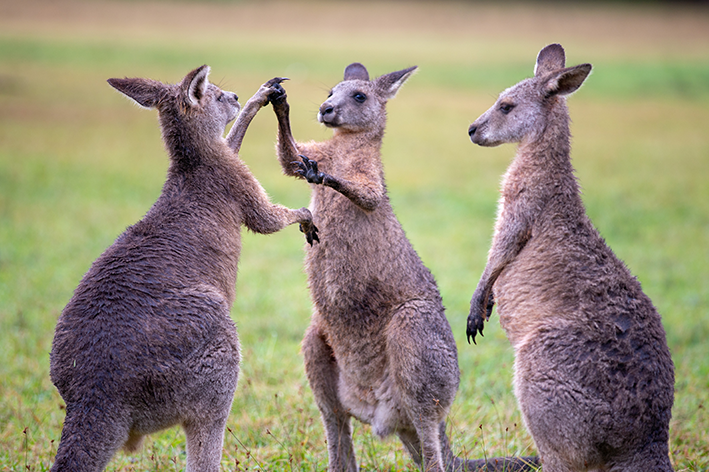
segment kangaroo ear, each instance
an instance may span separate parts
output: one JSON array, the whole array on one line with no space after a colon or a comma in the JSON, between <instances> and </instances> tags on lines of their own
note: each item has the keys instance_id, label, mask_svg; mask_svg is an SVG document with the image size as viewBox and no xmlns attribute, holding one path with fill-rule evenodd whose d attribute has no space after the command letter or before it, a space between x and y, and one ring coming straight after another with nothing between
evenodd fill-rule
<instances>
[{"instance_id":1,"label":"kangaroo ear","mask_svg":"<svg viewBox=\"0 0 709 472\"><path fill-rule=\"evenodd\" d=\"M345 68L344 75L344 81L353 80L362 80L369 81L369 75L367 70L363 64L359 63L352 63Z\"/></svg>"},{"instance_id":2,"label":"kangaroo ear","mask_svg":"<svg viewBox=\"0 0 709 472\"><path fill-rule=\"evenodd\" d=\"M414 66L409 68L380 76L374 81L376 85L382 92L386 100L390 99L394 97L400 88L416 70L418 66Z\"/></svg>"},{"instance_id":3,"label":"kangaroo ear","mask_svg":"<svg viewBox=\"0 0 709 472\"><path fill-rule=\"evenodd\" d=\"M143 108L154 108L164 96L167 87L160 82L149 79L137 78L113 78L106 80L110 85L123 94L134 101Z\"/></svg>"},{"instance_id":4,"label":"kangaroo ear","mask_svg":"<svg viewBox=\"0 0 709 472\"><path fill-rule=\"evenodd\" d=\"M562 69L550 75L544 84L544 90L548 96L557 95L567 95L573 93L581 86L592 70L592 64L587 63L568 68Z\"/></svg>"},{"instance_id":5,"label":"kangaroo ear","mask_svg":"<svg viewBox=\"0 0 709 472\"><path fill-rule=\"evenodd\" d=\"M198 105L206 93L208 85L208 76L210 72L210 67L205 64L186 75L181 84L181 88L187 99L189 104L193 106Z\"/></svg>"},{"instance_id":6,"label":"kangaroo ear","mask_svg":"<svg viewBox=\"0 0 709 472\"><path fill-rule=\"evenodd\" d=\"M565 68L565 53L563 47L559 44L550 44L542 49L538 54L534 70L535 77L540 77L553 71Z\"/></svg>"}]
</instances>

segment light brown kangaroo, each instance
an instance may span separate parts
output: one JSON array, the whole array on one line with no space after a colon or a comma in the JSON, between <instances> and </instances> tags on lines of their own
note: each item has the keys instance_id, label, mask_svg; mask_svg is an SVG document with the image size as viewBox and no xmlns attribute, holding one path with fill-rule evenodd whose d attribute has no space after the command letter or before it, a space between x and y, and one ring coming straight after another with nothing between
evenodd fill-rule
<instances>
[{"instance_id":1,"label":"light brown kangaroo","mask_svg":"<svg viewBox=\"0 0 709 472\"><path fill-rule=\"evenodd\" d=\"M673 402L674 369L660 317L649 298L643 292L638 281L608 247L587 217L570 160L569 117L565 97L579 88L593 68L589 63L566 68L564 49L555 43L539 51L534 76L502 92L497 102L468 128L472 142L487 147L509 142L520 142L517 154L504 177L498 216L488 261L471 301L467 330L469 339L483 330L483 321L489 318L494 303L515 353L514 388L525 422L536 443L545 472L602 470L607 471L671 471L672 467L668 455L668 432Z\"/></svg>"},{"instance_id":2,"label":"light brown kangaroo","mask_svg":"<svg viewBox=\"0 0 709 472\"><path fill-rule=\"evenodd\" d=\"M278 155L285 174L304 178L312 184L311 210L323 242L307 249L306 268L314 312L302 345L306 373L321 414L327 437L330 471L357 471L351 435L350 417L371 425L378 436L398 435L415 462L426 471L461 470L524 470L527 462L523 459L492 459L488 461L463 461L452 454L445 432L445 419L458 388L459 376L456 346L434 278L413 249L393 211L387 195L380 154L386 119L385 105L412 74L416 67L386 74L371 81L365 67L357 62L346 67L343 82L337 84L320 108L318 120L334 131L332 139L324 142L296 143L289 127L289 108L284 94L272 102L279 122Z\"/></svg>"},{"instance_id":3,"label":"light brown kangaroo","mask_svg":"<svg viewBox=\"0 0 709 472\"><path fill-rule=\"evenodd\" d=\"M191 72L176 86L147 79L110 79L109 84L144 107L158 109L163 137L171 162L161 195L142 220L127 229L91 266L58 320L51 353L51 378L66 403L66 416L55 462L51 471L92 472L103 470L118 448L137 449L144 435L178 424L184 428L187 441L187 472L215 472L219 470L224 430L237 382L240 358L239 344L230 309L234 300L241 225L259 233L272 233L299 221L309 241L318 236L308 209L293 210L270 203L263 189L221 135L240 110L236 95L208 83L209 67L203 66ZM238 150L249 122L274 93L274 80L264 84L245 106L229 136L231 145Z\"/></svg>"}]
</instances>

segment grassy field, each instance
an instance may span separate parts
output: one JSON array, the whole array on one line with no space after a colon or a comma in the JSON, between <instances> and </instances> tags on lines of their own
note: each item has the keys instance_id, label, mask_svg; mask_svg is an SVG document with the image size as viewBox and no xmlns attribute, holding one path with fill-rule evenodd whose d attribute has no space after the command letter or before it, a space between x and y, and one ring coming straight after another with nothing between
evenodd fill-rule
<instances>
[{"instance_id":1,"label":"grassy field","mask_svg":"<svg viewBox=\"0 0 709 472\"><path fill-rule=\"evenodd\" d=\"M554 3L500 7L477 3L331 2L153 2L0 0L0 470L48 471L56 451L64 415L62 400L49 379L49 353L55 322L89 264L126 228L145 213L160 192L167 164L154 112L136 108L105 84L108 77L145 76L173 83L204 62L212 66L212 81L246 99L269 77L286 75L294 133L301 140L325 140L330 134L315 122L316 110L349 62L362 61L374 76L416 64L421 68L389 106L389 121L383 153L389 191L396 212L413 244L438 281L459 349L461 386L447 423L455 452L471 457L535 453L533 442L524 428L511 389L513 354L495 315L477 347L464 341L469 301L485 262L494 220L499 180L514 152L512 145L487 150L470 144L466 127L492 104L498 92L531 74L537 51L549 42L563 43L569 64L593 62L595 72L569 101L573 124L573 157L589 214L611 247L629 266L661 312L677 372L670 446L675 470L709 470L709 190L709 10L696 7L622 5L563 7ZM234 313L243 347L242 371L225 439L223 470L324 470L328 461L323 430L303 369L299 345L311 312L302 265L304 239L293 226L272 236L245 234ZM308 185L283 177L274 155L276 119L267 108L253 122L240 153L274 200L295 208L308 204ZM183 432L175 428L151 436L137 455L117 454L107 470L183 470L185 463ZM363 470L413 470L413 464L395 438L378 439L367 426L354 421L356 452Z\"/></svg>"}]
</instances>

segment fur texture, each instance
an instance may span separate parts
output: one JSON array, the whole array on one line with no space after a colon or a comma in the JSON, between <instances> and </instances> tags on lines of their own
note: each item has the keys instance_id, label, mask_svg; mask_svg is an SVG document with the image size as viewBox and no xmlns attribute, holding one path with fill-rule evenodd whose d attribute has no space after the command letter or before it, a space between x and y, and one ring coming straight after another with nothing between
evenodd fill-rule
<instances>
[{"instance_id":1,"label":"fur texture","mask_svg":"<svg viewBox=\"0 0 709 472\"><path fill-rule=\"evenodd\" d=\"M118 448L136 449L144 435L178 424L184 428L187 438L187 472L218 472L224 431L236 386L240 359L239 344L230 309L234 300L241 225L260 233L271 233L298 221L312 238L314 229L309 209L292 210L270 203L263 189L221 136L226 126L240 110L236 95L208 83L209 67L203 66L189 73L179 85L168 85L148 79L110 79L109 84L144 107L157 108L170 165L162 194L142 220L127 229L91 266L58 320L51 353L51 378L66 403L66 417L53 471L90 472L102 470ZM236 150L244 131L259 108L267 104L277 80L264 85L247 104L229 136Z\"/></svg>"},{"instance_id":2,"label":"fur texture","mask_svg":"<svg viewBox=\"0 0 709 472\"><path fill-rule=\"evenodd\" d=\"M435 280L413 249L393 211L387 195L380 153L386 120L385 106L414 71L415 67L386 74L371 81L364 65L356 63L346 67L343 81L335 86L319 111L317 120L334 130L333 138L324 142L296 143L291 133L286 97L272 102L279 121L278 157L286 175L306 178L312 185L311 209L315 224L320 228L323 242L307 249L306 268L314 312L302 345L306 372L326 428L330 471L357 471L357 466L352 443L350 423L351 416L371 425L379 436L398 435L415 462L428 471L487 469L485 461L465 461L452 455L445 433L445 419L458 388L459 376L456 347ZM488 470L524 468L524 459L500 459L490 461Z\"/></svg>"},{"instance_id":3,"label":"fur texture","mask_svg":"<svg viewBox=\"0 0 709 472\"><path fill-rule=\"evenodd\" d=\"M668 453L668 432L673 400L674 369L659 314L627 267L611 251L587 217L570 160L569 117L564 97L578 89L591 71L590 63L566 68L564 49L556 43L539 52L534 76L503 92L495 104L468 128L473 142L486 147L508 142L520 142L518 151L504 178L495 232L487 264L472 299L467 331L474 341L496 302L501 324L515 350L515 392L526 424L535 441L545 472L601 470L606 471L672 471Z\"/></svg>"}]
</instances>

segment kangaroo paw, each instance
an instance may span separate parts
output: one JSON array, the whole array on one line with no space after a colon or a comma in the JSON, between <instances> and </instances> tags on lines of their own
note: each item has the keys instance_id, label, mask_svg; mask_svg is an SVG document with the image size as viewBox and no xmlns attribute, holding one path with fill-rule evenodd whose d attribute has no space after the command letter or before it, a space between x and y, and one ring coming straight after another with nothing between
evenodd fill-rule
<instances>
[{"instance_id":1,"label":"kangaroo paw","mask_svg":"<svg viewBox=\"0 0 709 472\"><path fill-rule=\"evenodd\" d=\"M318 171L318 166L316 161L310 159L303 155L299 155L303 161L295 161L292 163L298 167L295 172L304 178L308 182L312 184L322 184L325 174Z\"/></svg>"},{"instance_id":2,"label":"kangaroo paw","mask_svg":"<svg viewBox=\"0 0 709 472\"><path fill-rule=\"evenodd\" d=\"M280 77L276 77L263 84L270 89L268 97L268 102L276 105L282 103L286 98L286 92L284 88L280 85L283 81L290 80L287 78Z\"/></svg>"},{"instance_id":3,"label":"kangaroo paw","mask_svg":"<svg viewBox=\"0 0 709 472\"><path fill-rule=\"evenodd\" d=\"M301 232L305 234L306 240L311 247L314 241L319 242L318 232L318 228L311 222L303 222L305 223L300 223L299 228Z\"/></svg>"},{"instance_id":4,"label":"kangaroo paw","mask_svg":"<svg viewBox=\"0 0 709 472\"><path fill-rule=\"evenodd\" d=\"M474 344L476 345L475 338L478 333L483 337L484 321L489 320L495 301L491 290L487 296L479 294L477 290L471 302L470 312L467 321L467 330L466 330L468 342L470 343L471 337Z\"/></svg>"}]
</instances>

